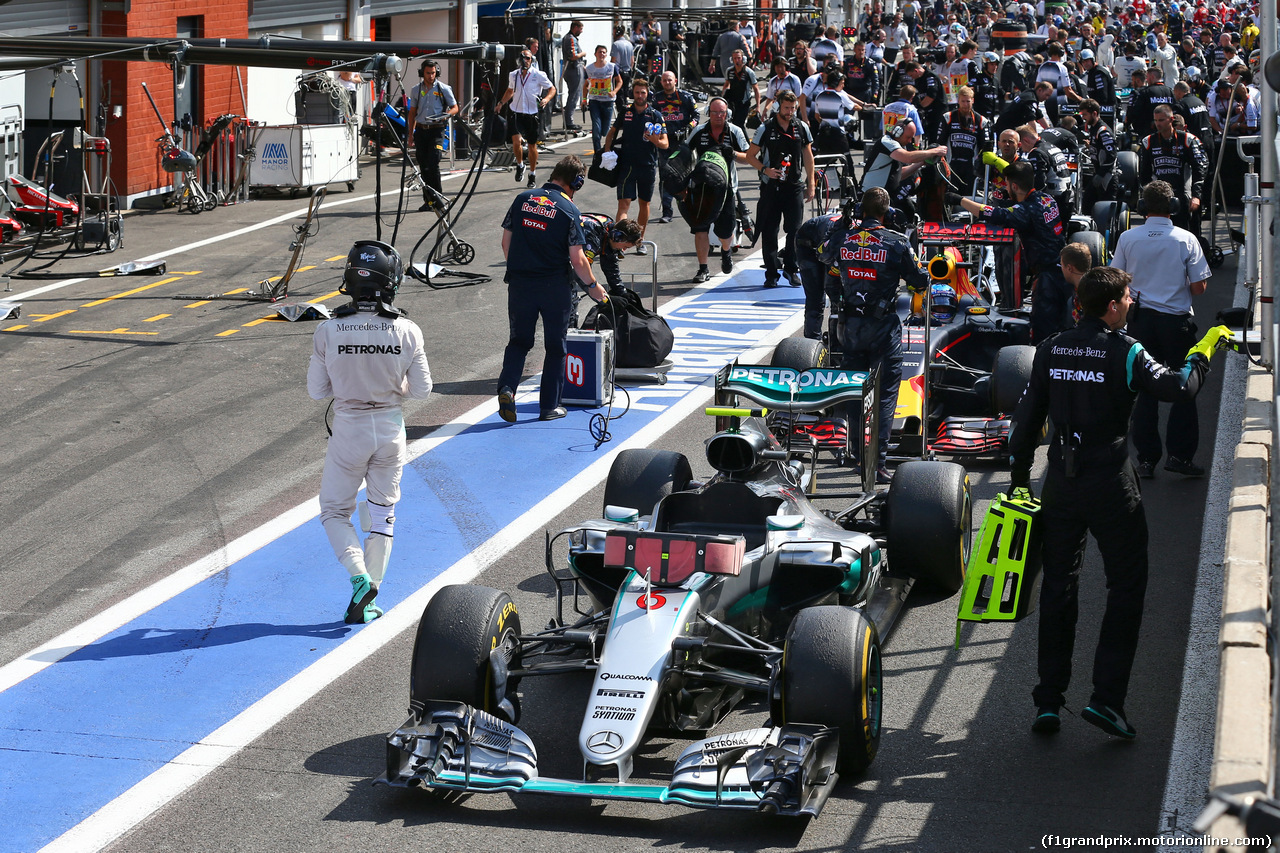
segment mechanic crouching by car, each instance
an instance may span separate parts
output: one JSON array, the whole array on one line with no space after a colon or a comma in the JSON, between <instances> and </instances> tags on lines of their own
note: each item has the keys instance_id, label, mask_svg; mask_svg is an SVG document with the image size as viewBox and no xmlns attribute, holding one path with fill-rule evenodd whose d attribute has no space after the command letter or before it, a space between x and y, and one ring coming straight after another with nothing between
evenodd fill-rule
<instances>
[{"instance_id":1,"label":"mechanic crouching by car","mask_svg":"<svg viewBox=\"0 0 1280 853\"><path fill-rule=\"evenodd\" d=\"M564 376L563 363L572 303L572 274L589 287L589 294L599 301L608 301L604 290L593 275L583 247L587 242L581 226L580 212L572 200L573 194L585 184L586 168L576 156L570 155L557 162L549 182L540 188L521 192L512 203L503 222L502 249L507 262L509 334L498 384L499 413L503 420L513 424L517 418L514 395L522 375L527 355L534 345L538 318L542 320L545 352L540 390L540 420L554 420L567 415L561 404Z\"/></svg>"},{"instance_id":2,"label":"mechanic crouching by car","mask_svg":"<svg viewBox=\"0 0 1280 853\"><path fill-rule=\"evenodd\" d=\"M1071 293L1063 277L1059 262L1060 252L1065 244L1066 230L1057 202L1048 194L1034 188L1035 174L1033 166L1024 159L1004 168L1003 176L1016 203L1007 208L984 205L953 193L946 193L947 204L957 204L984 221L999 227L1013 227L1021 238L1031 271L1034 291L1031 321L1033 343L1040 344L1055 333L1071 326Z\"/></svg>"},{"instance_id":3,"label":"mechanic crouching by car","mask_svg":"<svg viewBox=\"0 0 1280 853\"><path fill-rule=\"evenodd\" d=\"M883 188L871 188L864 194L861 207L862 220L846 229L834 232L823 247L820 258L830 271L827 288L839 317L837 329L842 357L841 368L858 370L880 369L879 433L880 437L876 483L889 483L892 476L886 466L888 442L896 409L902 370L901 322L896 312L898 285L903 280L910 289L919 291L928 285L928 278L906 236L884 228L883 220L890 207L890 197Z\"/></svg>"},{"instance_id":4,"label":"mechanic crouching by car","mask_svg":"<svg viewBox=\"0 0 1280 853\"><path fill-rule=\"evenodd\" d=\"M351 577L352 595L343 620L348 624L365 624L383 615L375 600L391 555L395 505L399 499L406 440L402 404L405 398L426 399L433 388L420 328L392 304L404 275L400 256L392 246L378 241L357 241L349 253L340 290L353 300L316 329L307 378L308 394L315 400L333 397L334 418L319 495L321 521L336 556ZM368 536L362 546L351 520L362 481L367 485L367 499L360 515Z\"/></svg>"},{"instance_id":5,"label":"mechanic crouching by car","mask_svg":"<svg viewBox=\"0 0 1280 853\"><path fill-rule=\"evenodd\" d=\"M835 232L849 228L852 220L850 214L853 204L850 200L842 212L823 214L805 221L796 232L795 243L798 270L805 297L803 337L820 341L822 337L824 316L826 304L826 288L829 266L824 265L819 257L821 249Z\"/></svg>"},{"instance_id":6,"label":"mechanic crouching by car","mask_svg":"<svg viewBox=\"0 0 1280 853\"><path fill-rule=\"evenodd\" d=\"M1093 667L1093 692L1081 718L1112 735L1126 739L1136 737L1124 707L1141 624L1148 569L1148 533L1137 476L1128 449L1129 420L1139 391L1170 401L1193 397L1201 386L1224 327L1217 327L1186 354L1184 366L1174 372L1157 363L1137 342L1122 332L1131 304L1128 273L1111 267L1095 267L1082 277L1078 291L1083 318L1075 328L1056 335L1037 348L1028 385L1015 411L1010 439L1013 497L1030 498L1030 471L1047 417L1053 427L1040 513L1043 571L1039 608L1038 683L1031 694L1037 710L1032 730L1044 734L1057 733L1070 679L1078 608L1078 581L1089 531L1093 534L1102 557L1108 594Z\"/></svg>"}]
</instances>

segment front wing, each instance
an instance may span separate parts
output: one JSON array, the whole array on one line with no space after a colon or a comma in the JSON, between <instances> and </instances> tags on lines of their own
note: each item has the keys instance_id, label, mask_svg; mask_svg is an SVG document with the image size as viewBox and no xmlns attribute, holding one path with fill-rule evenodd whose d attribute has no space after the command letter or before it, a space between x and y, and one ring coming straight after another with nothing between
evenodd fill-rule
<instances>
[{"instance_id":1,"label":"front wing","mask_svg":"<svg viewBox=\"0 0 1280 853\"><path fill-rule=\"evenodd\" d=\"M517 727L462 703L434 702L387 737L387 772L374 783L472 793L532 793L681 805L699 808L726 808L786 815L818 816L837 780L838 730L817 725L792 724L739 731L694 742L676 760L669 785L597 782L539 776L537 752L531 738Z\"/></svg>"}]
</instances>

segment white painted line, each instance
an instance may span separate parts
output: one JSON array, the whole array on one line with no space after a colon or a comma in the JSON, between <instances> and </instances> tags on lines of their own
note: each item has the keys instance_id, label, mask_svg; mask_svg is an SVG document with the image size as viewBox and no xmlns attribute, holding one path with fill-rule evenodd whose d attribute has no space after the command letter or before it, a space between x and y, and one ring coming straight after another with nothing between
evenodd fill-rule
<instances>
[{"instance_id":1,"label":"white painted line","mask_svg":"<svg viewBox=\"0 0 1280 853\"><path fill-rule=\"evenodd\" d=\"M34 649L0 668L0 693L121 627L318 516L318 498L311 498L223 547L147 587ZM406 464L472 427L496 410L496 401L485 401L409 445ZM706 292L728 277L721 273L708 282L691 289L662 306L661 313L671 313ZM536 375L521 386L525 390L536 389L538 381Z\"/></svg>"},{"instance_id":2,"label":"white painted line","mask_svg":"<svg viewBox=\"0 0 1280 853\"><path fill-rule=\"evenodd\" d=\"M301 208L295 211L279 215L271 219L224 234L191 243L135 259L134 264L170 258L189 251L237 237L305 215L309 208ZM88 278L71 278L10 296L10 300L29 298L89 280ZM375 198L378 193L341 199L330 202L327 198L320 211L335 207L351 204ZM381 195L385 197L399 194L401 190L397 187L384 191ZM441 177L443 181L462 177L468 172L460 172Z\"/></svg>"},{"instance_id":3,"label":"white painted line","mask_svg":"<svg viewBox=\"0 0 1280 853\"><path fill-rule=\"evenodd\" d=\"M44 847L40 853L94 853L111 844L204 778L311 698L408 629L415 626L432 595L442 586L470 581L521 542L543 528L563 510L604 479L616 454L626 448L648 446L711 399L713 377L708 377L694 390L660 415L649 427L618 445L476 549L374 622L363 627L352 637L85 820ZM765 338L745 355L757 358L802 325L802 311ZM479 407L492 412L493 403Z\"/></svg>"},{"instance_id":4,"label":"white painted line","mask_svg":"<svg viewBox=\"0 0 1280 853\"><path fill-rule=\"evenodd\" d=\"M1192 823L1205 805L1213 754L1217 713L1220 657L1219 638L1222 603L1222 567L1226 538L1227 514L1233 482L1234 453L1242 426L1244 395L1227 392L1245 386L1248 366L1246 360L1224 353L1223 391L1220 400L1214 451L1207 494L1180 696L1159 825L1155 834L1170 836L1177 834L1192 835ZM1238 272L1234 305L1247 305L1242 264ZM1160 853L1179 853L1190 848L1161 845Z\"/></svg>"}]
</instances>

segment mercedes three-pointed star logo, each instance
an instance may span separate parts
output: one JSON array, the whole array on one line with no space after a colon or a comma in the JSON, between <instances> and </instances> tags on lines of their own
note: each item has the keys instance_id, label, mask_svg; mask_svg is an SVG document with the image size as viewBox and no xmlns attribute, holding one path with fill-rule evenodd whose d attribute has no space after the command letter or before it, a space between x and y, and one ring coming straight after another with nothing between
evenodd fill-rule
<instances>
[{"instance_id":1,"label":"mercedes three-pointed star logo","mask_svg":"<svg viewBox=\"0 0 1280 853\"><path fill-rule=\"evenodd\" d=\"M617 751L622 746L623 740L621 735L615 732L607 730L602 730L591 735L587 742L588 749L595 753L606 754Z\"/></svg>"}]
</instances>

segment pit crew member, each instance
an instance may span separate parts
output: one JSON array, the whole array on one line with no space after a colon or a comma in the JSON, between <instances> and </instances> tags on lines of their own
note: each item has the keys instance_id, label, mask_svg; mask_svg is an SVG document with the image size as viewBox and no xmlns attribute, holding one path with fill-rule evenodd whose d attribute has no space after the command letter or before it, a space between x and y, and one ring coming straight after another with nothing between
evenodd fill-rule
<instances>
[{"instance_id":1,"label":"pit crew member","mask_svg":"<svg viewBox=\"0 0 1280 853\"><path fill-rule=\"evenodd\" d=\"M762 237L765 272L764 288L778 286L780 268L791 286L800 286L794 239L803 217L805 202L814 198L815 178L811 133L808 126L795 117L799 101L794 93L784 90L778 94L778 112L759 127L744 160L760 172L760 193L757 211L757 228ZM785 232L786 238L780 262L778 252L779 224Z\"/></svg>"},{"instance_id":2,"label":"pit crew member","mask_svg":"<svg viewBox=\"0 0 1280 853\"><path fill-rule=\"evenodd\" d=\"M583 249L586 239L581 226L581 213L572 200L573 194L585 184L586 168L576 156L562 157L552 172L550 181L539 189L522 191L514 200L503 221L502 247L507 263L509 337L498 382L499 415L510 424L517 420L514 394L521 378L527 354L533 348L538 318L542 320L545 352L540 391L540 420L554 420L567 415L561 404L564 374L562 367L571 306L571 273L590 288L589 294L599 301L608 301L603 288L596 281Z\"/></svg>"},{"instance_id":3,"label":"pit crew member","mask_svg":"<svg viewBox=\"0 0 1280 853\"><path fill-rule=\"evenodd\" d=\"M1093 165L1093 176L1083 188L1083 210L1091 211L1095 202L1115 199L1114 173L1117 151L1115 140L1110 128L1102 117L1101 108L1097 101L1089 98L1080 103L1079 114L1084 126L1086 137L1085 147L1090 161Z\"/></svg>"},{"instance_id":4,"label":"pit crew member","mask_svg":"<svg viewBox=\"0 0 1280 853\"><path fill-rule=\"evenodd\" d=\"M637 75L632 82L633 103L623 108L605 140L603 151L612 151L616 139L622 135L622 148L616 168L618 175L617 191L618 203L616 219L620 220L627 216L632 200L638 200L638 222L642 234L647 224L655 180L659 152L667 150L669 144L661 114L648 103L649 83L645 77ZM637 254L645 254L645 248L642 244L637 250Z\"/></svg>"},{"instance_id":5,"label":"pit crew member","mask_svg":"<svg viewBox=\"0 0 1280 853\"><path fill-rule=\"evenodd\" d=\"M914 215L914 204L908 199L920 181L917 174L926 162L935 158L946 158L946 148L940 145L928 149L912 150L916 137L915 122L907 121L886 128L885 132L868 153L862 182L864 189L883 188L889 194L891 201L910 215Z\"/></svg>"},{"instance_id":6,"label":"pit crew member","mask_svg":"<svg viewBox=\"0 0 1280 853\"><path fill-rule=\"evenodd\" d=\"M1055 333L1070 326L1070 293L1059 266L1059 255L1065 243L1066 228L1057 203L1050 195L1034 187L1035 173L1032 165L1024 159L1005 168L1003 174L1016 203L1006 208L983 205L954 193L947 193L946 200L948 204L957 204L983 220L999 227L1013 227L1021 238L1033 281L1034 293L1031 322L1033 343L1042 343Z\"/></svg>"},{"instance_id":7,"label":"pit crew member","mask_svg":"<svg viewBox=\"0 0 1280 853\"><path fill-rule=\"evenodd\" d=\"M939 128L938 144L947 148L947 161L954 175L957 188L962 195L972 194L978 161L982 152L991 150L993 146L992 125L986 118L974 111L974 90L965 84L957 91L957 107L944 115Z\"/></svg>"},{"instance_id":8,"label":"pit crew member","mask_svg":"<svg viewBox=\"0 0 1280 853\"><path fill-rule=\"evenodd\" d=\"M653 106L661 114L668 139L668 150L679 147L698 122L697 108L692 96L688 92L678 89L676 77L673 71L665 71L661 78L661 89L652 99ZM660 186L662 210L662 215L654 222L661 223L669 223L673 221L674 199Z\"/></svg>"},{"instance_id":9,"label":"pit crew member","mask_svg":"<svg viewBox=\"0 0 1280 853\"><path fill-rule=\"evenodd\" d=\"M406 398L426 399L433 388L420 328L392 303L404 275L400 257L393 247L379 241L357 241L349 253L340 290L352 300L316 329L307 378L308 394L317 401L333 396L334 419L319 494L321 522L339 563L349 572L352 594L343 620L348 624L365 624L383 615L375 600L389 561L406 441L402 403ZM367 498L361 518L368 535L362 546L351 520L362 481L367 484Z\"/></svg>"},{"instance_id":10,"label":"pit crew member","mask_svg":"<svg viewBox=\"0 0 1280 853\"><path fill-rule=\"evenodd\" d=\"M885 228L881 222L891 206L889 194L880 187L866 190L862 200L862 220L848 229L834 233L822 250L821 259L830 269L827 288L834 305L839 304L838 334L842 356L841 366L846 369L868 370L879 367L881 374L879 427L881 438L876 483L888 483L892 477L885 464L902 372L901 322L895 310L899 281L905 281L908 287L918 292L928 285L928 278L906 236Z\"/></svg>"},{"instance_id":11,"label":"pit crew member","mask_svg":"<svg viewBox=\"0 0 1280 853\"><path fill-rule=\"evenodd\" d=\"M1139 390L1166 400L1186 399L1198 393L1222 328L1215 329L1189 352L1177 373L1164 368L1122 331L1131 305L1127 273L1110 267L1095 267L1080 280L1079 297L1084 317L1076 328L1058 334L1036 350L1030 381L1016 410L1010 437L1013 496L1029 497L1030 469L1047 418L1054 425L1038 523L1042 525L1043 584L1041 589L1038 662L1039 682L1031 694L1037 710L1032 729L1041 734L1057 733L1070 679L1078 605L1078 585L1088 531L1093 534L1102 555L1108 593L1093 669L1093 695L1080 717L1111 735L1130 740L1137 734L1126 718L1125 703L1141 623L1148 568L1148 534L1138 481L1126 446L1130 415Z\"/></svg>"},{"instance_id":12,"label":"pit crew member","mask_svg":"<svg viewBox=\"0 0 1280 853\"><path fill-rule=\"evenodd\" d=\"M1173 224L1196 233L1198 228L1201 197L1207 172L1208 162L1202 147L1196 138L1184 131L1175 131L1173 127L1173 108L1163 104L1156 108L1154 118L1155 132L1143 139L1139 153L1139 181L1144 186L1153 180L1163 180L1173 188L1174 197L1178 199L1178 213L1172 217Z\"/></svg>"}]
</instances>

